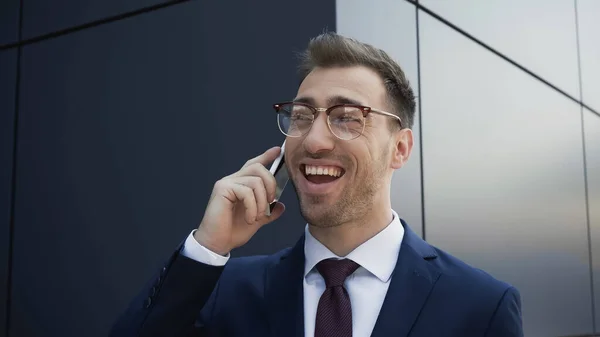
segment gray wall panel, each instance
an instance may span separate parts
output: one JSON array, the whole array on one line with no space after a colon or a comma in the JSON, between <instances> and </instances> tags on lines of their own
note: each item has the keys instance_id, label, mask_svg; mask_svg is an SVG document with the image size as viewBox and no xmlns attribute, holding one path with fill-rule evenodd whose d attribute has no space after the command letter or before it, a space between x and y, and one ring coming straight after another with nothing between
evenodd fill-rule
<instances>
[{"instance_id":1,"label":"gray wall panel","mask_svg":"<svg viewBox=\"0 0 600 337\"><path fill-rule=\"evenodd\" d=\"M554 1L542 0L488 0L484 1L476 0L444 1L436 0L420 0L419 2L446 19L538 75L575 97L579 97L579 85L577 63L577 46L574 2L570 0L558 0Z\"/></svg>"},{"instance_id":2,"label":"gray wall panel","mask_svg":"<svg viewBox=\"0 0 600 337\"><path fill-rule=\"evenodd\" d=\"M50 1L44 0L25 0L23 10L23 38L26 39L83 24L93 21L162 3L169 2L166 0L129 0L125 1L119 0L54 0Z\"/></svg>"},{"instance_id":3,"label":"gray wall panel","mask_svg":"<svg viewBox=\"0 0 600 337\"><path fill-rule=\"evenodd\" d=\"M587 174L589 215L592 247L592 260L593 264L595 305L596 310L595 314L596 328L600 327L600 229L600 117L592 113L588 110L584 109L584 120L586 148L586 160Z\"/></svg>"},{"instance_id":4,"label":"gray wall panel","mask_svg":"<svg viewBox=\"0 0 600 337\"><path fill-rule=\"evenodd\" d=\"M337 0L336 5L337 32L370 44L384 50L400 64L412 85L415 95L419 96L418 89L418 79L415 6L405 1L386 0L378 1L376 7L369 0ZM420 151L419 138L420 140L418 110L413 128L415 146L408 163L395 173L392 183L392 206L403 219L407 221L415 232L422 236L421 183Z\"/></svg>"},{"instance_id":5,"label":"gray wall panel","mask_svg":"<svg viewBox=\"0 0 600 337\"><path fill-rule=\"evenodd\" d=\"M596 111L600 111L600 40L599 36L600 32L600 1L594 0L577 0L577 6L579 30L579 45L581 68L582 92L582 101Z\"/></svg>"},{"instance_id":6,"label":"gray wall panel","mask_svg":"<svg viewBox=\"0 0 600 337\"><path fill-rule=\"evenodd\" d=\"M18 38L19 14L20 0L4 0L0 2L0 45L16 42Z\"/></svg>"},{"instance_id":7,"label":"gray wall panel","mask_svg":"<svg viewBox=\"0 0 600 337\"><path fill-rule=\"evenodd\" d=\"M26 46L23 51L20 119L19 166L16 218L12 337L53 336L105 336L113 320L177 246L200 221L214 181L239 169L246 160L283 141L284 137L278 130L272 103L293 98L298 84L294 51L303 50L309 38L335 26L334 1L311 0L300 6L273 0L256 3L239 4L234 13L228 3L195 1ZM304 228L293 189L289 187L282 198L287 208L281 219L265 227L244 247L233 255L271 253L295 242ZM304 24L286 25L287 19ZM288 13L282 22L274 19Z\"/></svg>"},{"instance_id":8,"label":"gray wall panel","mask_svg":"<svg viewBox=\"0 0 600 337\"><path fill-rule=\"evenodd\" d=\"M14 141L15 94L17 55L17 49L0 51L0 96L0 337L5 337L6 301L6 292L8 272L7 268L8 264L8 253L10 212L12 185L13 147Z\"/></svg>"},{"instance_id":9,"label":"gray wall panel","mask_svg":"<svg viewBox=\"0 0 600 337\"><path fill-rule=\"evenodd\" d=\"M525 337L542 337L584 334L592 332L591 292L585 204L580 107L562 95L442 24L425 13L421 18L421 79L423 122L424 185L426 233L428 241L503 280L515 285L522 293Z\"/></svg>"}]
</instances>

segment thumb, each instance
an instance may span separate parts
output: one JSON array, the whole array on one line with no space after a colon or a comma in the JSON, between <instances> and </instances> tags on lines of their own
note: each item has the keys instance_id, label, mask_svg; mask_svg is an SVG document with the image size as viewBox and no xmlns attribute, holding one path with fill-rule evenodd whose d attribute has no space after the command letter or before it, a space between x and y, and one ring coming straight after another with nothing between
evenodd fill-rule
<instances>
[{"instance_id":1,"label":"thumb","mask_svg":"<svg viewBox=\"0 0 600 337\"><path fill-rule=\"evenodd\" d=\"M280 202L276 202L276 204L271 212L271 215L266 218L265 220L265 224L272 222L279 218L283 213L285 210L285 206L284 204Z\"/></svg>"}]
</instances>

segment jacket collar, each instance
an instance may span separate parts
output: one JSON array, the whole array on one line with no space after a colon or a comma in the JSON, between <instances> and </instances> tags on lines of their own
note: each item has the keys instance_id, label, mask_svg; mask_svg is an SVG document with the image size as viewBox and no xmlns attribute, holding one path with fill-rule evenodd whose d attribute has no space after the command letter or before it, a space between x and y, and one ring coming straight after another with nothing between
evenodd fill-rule
<instances>
[{"instance_id":1,"label":"jacket collar","mask_svg":"<svg viewBox=\"0 0 600 337\"><path fill-rule=\"evenodd\" d=\"M437 258L436 250L412 231L406 222L401 220L405 232L390 285L372 334L373 337L383 337L392 334L396 336L407 336L433 288L440 276L439 270L428 261ZM303 281L305 260L304 255L304 244L305 238L303 234L293 247L285 252L267 272L265 285L266 289L265 294L271 327L273 337L285 336L304 337Z\"/></svg>"}]
</instances>

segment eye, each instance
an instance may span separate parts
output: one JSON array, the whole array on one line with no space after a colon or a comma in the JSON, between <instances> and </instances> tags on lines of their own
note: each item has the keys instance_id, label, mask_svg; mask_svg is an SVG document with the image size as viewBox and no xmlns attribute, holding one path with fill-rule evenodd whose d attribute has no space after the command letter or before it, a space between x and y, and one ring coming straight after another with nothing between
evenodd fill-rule
<instances>
[{"instance_id":1,"label":"eye","mask_svg":"<svg viewBox=\"0 0 600 337\"><path fill-rule=\"evenodd\" d=\"M294 112L296 113L292 113L290 117L291 120L312 120L312 116L311 114L303 113L298 113Z\"/></svg>"},{"instance_id":2,"label":"eye","mask_svg":"<svg viewBox=\"0 0 600 337\"><path fill-rule=\"evenodd\" d=\"M345 122L360 121L360 120L357 116L349 114L345 114L343 115L338 117L338 120Z\"/></svg>"}]
</instances>

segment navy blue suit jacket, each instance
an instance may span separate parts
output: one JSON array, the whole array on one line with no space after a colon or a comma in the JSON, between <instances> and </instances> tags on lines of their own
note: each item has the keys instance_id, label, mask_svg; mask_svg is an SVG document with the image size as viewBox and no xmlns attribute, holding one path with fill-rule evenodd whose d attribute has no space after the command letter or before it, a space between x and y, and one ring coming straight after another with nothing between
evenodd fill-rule
<instances>
[{"instance_id":1,"label":"navy blue suit jacket","mask_svg":"<svg viewBox=\"0 0 600 337\"><path fill-rule=\"evenodd\" d=\"M159 274L138 296L116 322L111 332L111 337L156 336L240 336L304 337L303 308L304 236L294 246L269 256L231 258L224 268L204 265L179 254L178 249ZM372 334L376 337L400 336L421 337L507 337L523 336L520 297L518 290L428 244L420 238L403 222L405 234L388 291Z\"/></svg>"}]
</instances>

